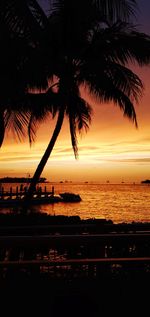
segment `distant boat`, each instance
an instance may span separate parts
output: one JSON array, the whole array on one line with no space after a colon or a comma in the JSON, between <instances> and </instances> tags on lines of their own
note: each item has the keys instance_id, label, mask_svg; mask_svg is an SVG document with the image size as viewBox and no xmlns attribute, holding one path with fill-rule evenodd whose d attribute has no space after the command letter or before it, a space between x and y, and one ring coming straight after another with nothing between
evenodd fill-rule
<instances>
[{"instance_id":1,"label":"distant boat","mask_svg":"<svg viewBox=\"0 0 150 317\"><path fill-rule=\"evenodd\" d=\"M81 201L81 199L80 195L68 192L66 192L58 194L60 195L61 198L62 196L63 201L66 202L77 202Z\"/></svg>"},{"instance_id":2,"label":"distant boat","mask_svg":"<svg viewBox=\"0 0 150 317\"><path fill-rule=\"evenodd\" d=\"M150 184L150 180L148 179L140 182L143 183Z\"/></svg>"}]
</instances>

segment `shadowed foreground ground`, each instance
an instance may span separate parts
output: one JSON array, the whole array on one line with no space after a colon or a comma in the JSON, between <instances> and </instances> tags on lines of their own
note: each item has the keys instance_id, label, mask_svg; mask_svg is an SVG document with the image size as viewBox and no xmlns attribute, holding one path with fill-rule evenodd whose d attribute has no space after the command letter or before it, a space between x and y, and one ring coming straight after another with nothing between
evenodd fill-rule
<instances>
[{"instance_id":1,"label":"shadowed foreground ground","mask_svg":"<svg viewBox=\"0 0 150 317\"><path fill-rule=\"evenodd\" d=\"M67 316L107 316L111 314L115 314L115 316L131 315L139 314L144 315L145 312L149 311L149 293L150 277L135 276L137 277L127 279L115 278L117 279L106 278L98 281L86 280L75 280L71 282L68 280L57 280L57 281L42 277L37 279L31 277L29 278L21 276L16 278L12 276L1 283L1 310L3 310L3 316L13 315L16 316L34 316L38 315L47 316Z\"/></svg>"},{"instance_id":2,"label":"shadowed foreground ground","mask_svg":"<svg viewBox=\"0 0 150 317\"><path fill-rule=\"evenodd\" d=\"M5 271L5 268L0 267L0 302L1 314L3 317L8 316L49 316L56 317L60 316L71 317L78 317L82 316L93 317L114 315L115 316L136 316L136 314L143 316L149 311L150 266L148 262L143 271L141 264L137 267L132 262L132 266L124 267L115 266L115 271L107 270L104 264L102 272L94 278L80 274L80 268L78 271L78 276L71 278L70 273L65 276L62 273L59 278L59 270L56 278L48 273L41 273L41 271L36 272L35 266L29 275L22 270L11 268ZM1 229L0 236L4 235L9 237L9 245L4 246L10 250L17 247L12 243L14 236L18 234L21 240L21 233L24 237L25 233L34 235L39 233L42 235L49 232L54 233L51 227L40 227L33 228L33 224L39 225L51 224L55 219L55 225L58 224L56 220L61 218L50 218L50 223L47 222L47 217L43 216L39 218L39 214L36 218L36 224L34 217L25 220L24 216L15 217L11 215L8 223L8 217L1 216ZM120 239L119 244L115 245L111 244L111 252L115 252L112 256L149 256L150 248L150 244L148 236L137 242L137 247L134 240L125 240L124 245ZM84 227L84 229L96 232L106 232L114 230L118 231L127 230L127 226L120 227L112 227L112 223L101 222L98 226ZM66 234L70 233L70 229L76 235L80 229L80 234L83 227L75 227L69 225L64 227L59 228L59 234L64 234L64 229ZM64 218L68 225L68 219L72 224L76 223L80 224L80 219L69 218ZM76 243L72 251L69 246L69 242L67 242L69 248L68 255L71 255L73 250L76 254ZM1 238L1 253L3 253L4 245ZM96 244L94 249L89 249L97 255ZM28 243L27 249L32 251L32 247ZM139 229L139 224L138 228L132 225L133 231ZM47 254L48 250L43 249L43 255ZM130 232L131 228L128 224L128 229ZM66 241L63 247L66 248ZM147 231L150 228L145 227ZM122 252L131 252L129 254ZM38 239L38 247L40 241ZM14 242L19 244L21 242Z\"/></svg>"}]
</instances>

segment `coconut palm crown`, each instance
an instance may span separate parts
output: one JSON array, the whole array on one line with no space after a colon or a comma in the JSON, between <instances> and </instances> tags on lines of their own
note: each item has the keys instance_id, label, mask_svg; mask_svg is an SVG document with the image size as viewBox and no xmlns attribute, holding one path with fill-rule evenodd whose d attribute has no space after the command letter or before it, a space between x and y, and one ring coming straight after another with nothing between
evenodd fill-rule
<instances>
[{"instance_id":1,"label":"coconut palm crown","mask_svg":"<svg viewBox=\"0 0 150 317\"><path fill-rule=\"evenodd\" d=\"M33 177L33 182L28 190L32 192L35 187L37 180L40 176L52 150L63 123L64 115L68 115L70 126L70 131L73 149L76 157L78 153L76 130L81 131L84 126L87 129L91 119L91 108L81 97L81 88L85 87L98 103L114 102L123 112L123 114L133 121L137 127L136 115L134 105L142 94L143 86L142 82L138 76L129 68L129 64L136 62L141 66L149 63L150 59L150 37L137 31L130 21L130 18L134 16L136 1L92 1L88 0L76 1L64 0L62 1L53 1L49 16L49 33L53 40L53 48L55 52L55 57L52 62L53 64L53 74L55 77L55 84L57 88L57 97L59 97L58 110L58 119L53 136L41 160Z\"/></svg>"}]
</instances>

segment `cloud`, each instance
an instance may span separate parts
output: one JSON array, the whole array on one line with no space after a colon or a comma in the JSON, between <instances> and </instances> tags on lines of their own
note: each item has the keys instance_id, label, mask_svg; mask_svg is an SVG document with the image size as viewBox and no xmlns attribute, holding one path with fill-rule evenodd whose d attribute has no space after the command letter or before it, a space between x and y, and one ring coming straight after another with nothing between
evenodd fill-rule
<instances>
[{"instance_id":1,"label":"cloud","mask_svg":"<svg viewBox=\"0 0 150 317\"><path fill-rule=\"evenodd\" d=\"M149 143L150 146L150 138L148 137L144 138L141 138L133 140L128 141L127 139L127 141L123 141L114 143L103 144L103 146L107 146L111 147L118 146L123 145L121 146L127 145L125 146L129 145L133 145L133 144L135 145Z\"/></svg>"},{"instance_id":2,"label":"cloud","mask_svg":"<svg viewBox=\"0 0 150 317\"><path fill-rule=\"evenodd\" d=\"M128 159L117 159L111 160L113 159L107 159L108 162L121 163L150 163L150 158L130 158Z\"/></svg>"},{"instance_id":3,"label":"cloud","mask_svg":"<svg viewBox=\"0 0 150 317\"><path fill-rule=\"evenodd\" d=\"M63 148L55 148L54 151L56 153L71 153L73 151L72 147L68 148L61 147Z\"/></svg>"},{"instance_id":4,"label":"cloud","mask_svg":"<svg viewBox=\"0 0 150 317\"><path fill-rule=\"evenodd\" d=\"M90 146L79 146L78 148L79 152L84 151L94 151L92 150L96 151L101 149L100 148L99 146L94 146L88 145ZM54 151L57 153L68 153L66 152L72 153L73 150L71 146L69 147L71 148L66 147L68 148L61 147L63 148L56 148Z\"/></svg>"},{"instance_id":5,"label":"cloud","mask_svg":"<svg viewBox=\"0 0 150 317\"><path fill-rule=\"evenodd\" d=\"M6 157L0 158L0 162L10 162L15 161L13 162L24 161L31 160L35 160L39 159L39 156L20 156L16 157Z\"/></svg>"}]
</instances>

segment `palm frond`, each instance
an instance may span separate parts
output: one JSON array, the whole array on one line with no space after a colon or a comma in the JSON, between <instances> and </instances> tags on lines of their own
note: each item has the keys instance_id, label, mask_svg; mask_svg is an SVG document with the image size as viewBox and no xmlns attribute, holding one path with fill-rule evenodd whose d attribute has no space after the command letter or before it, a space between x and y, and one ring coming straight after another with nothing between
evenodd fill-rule
<instances>
[{"instance_id":1,"label":"palm frond","mask_svg":"<svg viewBox=\"0 0 150 317\"><path fill-rule=\"evenodd\" d=\"M70 94L69 102L66 109L66 114L68 115L69 119L70 131L72 146L74 151L75 157L76 158L78 158L78 154L77 137L76 131L78 130L80 134L84 129L87 133L87 131L91 122L91 115L92 111L91 108L86 101L82 99L79 95L72 92L71 96Z\"/></svg>"},{"instance_id":2,"label":"palm frond","mask_svg":"<svg viewBox=\"0 0 150 317\"><path fill-rule=\"evenodd\" d=\"M29 40L31 43L35 43L39 37L39 32L41 32L41 27L46 25L47 18L40 6L38 4L36 0L27 0L29 1L23 0L22 1L16 0L1 0L0 7L0 14L2 19L4 20L8 27L12 35L16 36L17 35L22 36Z\"/></svg>"},{"instance_id":3,"label":"palm frond","mask_svg":"<svg viewBox=\"0 0 150 317\"><path fill-rule=\"evenodd\" d=\"M131 24L123 22L118 22L111 27L103 29L101 29L95 33L90 44L88 48L82 58L92 59L104 57L110 60L118 62L125 64L131 61L132 62L136 61L140 66L150 63L150 36L146 34L137 31L135 26Z\"/></svg>"},{"instance_id":4,"label":"palm frond","mask_svg":"<svg viewBox=\"0 0 150 317\"><path fill-rule=\"evenodd\" d=\"M47 92L43 93L31 93L26 95L26 98L24 98L23 103L24 103L26 108L28 107L29 110L31 114L29 121L28 127L28 131L29 141L30 145L35 141L36 133L38 127L43 121L47 119L47 117L51 115L54 118L56 114L60 107L59 100L59 96L50 89Z\"/></svg>"},{"instance_id":5,"label":"palm frond","mask_svg":"<svg viewBox=\"0 0 150 317\"><path fill-rule=\"evenodd\" d=\"M107 75L108 77L114 85L116 87L126 95L132 100L138 102L138 100L142 95L143 87L144 89L143 84L140 78L132 71L128 68L119 64L113 63L108 63L107 66Z\"/></svg>"},{"instance_id":6,"label":"palm frond","mask_svg":"<svg viewBox=\"0 0 150 317\"><path fill-rule=\"evenodd\" d=\"M136 114L134 106L132 102L128 97L129 96L127 96L119 91L116 90L116 98L113 98L113 100L114 100L116 104L118 104L120 108L123 112L124 116L125 116L133 121L137 129L138 126Z\"/></svg>"},{"instance_id":7,"label":"palm frond","mask_svg":"<svg viewBox=\"0 0 150 317\"><path fill-rule=\"evenodd\" d=\"M115 86L112 81L107 79L105 82L103 77L103 83L100 84L95 82L90 81L85 83L87 87L89 87L90 94L95 98L97 102L103 103L107 103L112 102L118 106L119 106L121 110L122 110L124 115L134 122L136 127L138 126L137 123L136 114L133 102L132 101L128 95L127 95L121 90L116 86L118 85Z\"/></svg>"},{"instance_id":8,"label":"palm frond","mask_svg":"<svg viewBox=\"0 0 150 317\"><path fill-rule=\"evenodd\" d=\"M34 141L35 143L36 133L36 132L38 128L39 124L43 123L43 121L45 121L50 114L50 112L49 110L42 107L38 107L31 111L31 114L28 125L28 134L30 146L31 146Z\"/></svg>"},{"instance_id":9,"label":"palm frond","mask_svg":"<svg viewBox=\"0 0 150 317\"><path fill-rule=\"evenodd\" d=\"M92 60L88 65L84 65L81 72L79 76L80 83L84 83L89 89L90 94L94 96L98 102L106 103L107 102L113 102L118 105L123 111L125 116L129 117L135 123L136 127L137 125L136 115L134 107L134 102L138 102L138 101L141 96L143 87L142 82L139 77L127 68L121 65L113 63L108 62L108 63L104 60L100 62Z\"/></svg>"},{"instance_id":10,"label":"palm frond","mask_svg":"<svg viewBox=\"0 0 150 317\"><path fill-rule=\"evenodd\" d=\"M117 21L117 20L121 20L128 21L130 17L136 16L137 6L137 1L133 0L94 0L93 2L96 4L99 9L99 11L104 18L105 16L107 20L113 23Z\"/></svg>"},{"instance_id":11,"label":"palm frond","mask_svg":"<svg viewBox=\"0 0 150 317\"><path fill-rule=\"evenodd\" d=\"M16 111L17 110L13 111L12 109L10 110L6 110L5 113L4 117L5 129L7 128L7 130L11 129L11 130L14 134L14 136L18 138L20 141L25 137L27 133L26 129L29 121L30 115L30 113L28 112L22 112L18 110Z\"/></svg>"},{"instance_id":12,"label":"palm frond","mask_svg":"<svg viewBox=\"0 0 150 317\"><path fill-rule=\"evenodd\" d=\"M29 141L30 147L34 141L35 142L37 127L37 121L33 115L31 113L30 119L28 125L28 133Z\"/></svg>"},{"instance_id":13,"label":"palm frond","mask_svg":"<svg viewBox=\"0 0 150 317\"><path fill-rule=\"evenodd\" d=\"M77 142L76 127L75 118L73 114L70 111L69 116L69 122L70 130L71 140L72 146L76 160L78 157L78 149Z\"/></svg>"},{"instance_id":14,"label":"palm frond","mask_svg":"<svg viewBox=\"0 0 150 317\"><path fill-rule=\"evenodd\" d=\"M98 14L98 10L94 4L92 0L84 0L80 1L80 0L73 1L65 0L62 1L60 0L53 1L52 12L49 19L50 20L50 24L54 31L55 36L55 40L54 40L62 51L66 55L70 54L75 55L76 51L81 50L88 42L89 33L93 26L93 25L97 24Z\"/></svg>"},{"instance_id":15,"label":"palm frond","mask_svg":"<svg viewBox=\"0 0 150 317\"><path fill-rule=\"evenodd\" d=\"M47 17L44 12L42 8L39 4L38 1L32 0L28 0L28 5L33 15L37 21L39 25L43 28L45 28L47 25L48 21Z\"/></svg>"},{"instance_id":16,"label":"palm frond","mask_svg":"<svg viewBox=\"0 0 150 317\"><path fill-rule=\"evenodd\" d=\"M81 133L84 129L87 132L91 123L92 109L90 105L83 99L81 97L77 97L77 99L76 108L74 110L76 119L76 123L78 128L78 131Z\"/></svg>"},{"instance_id":17,"label":"palm frond","mask_svg":"<svg viewBox=\"0 0 150 317\"><path fill-rule=\"evenodd\" d=\"M70 87L70 90L67 90L66 98L64 99L66 104L66 115L67 115L69 119L70 131L72 146L74 151L75 157L76 159L78 156L77 135L77 130L78 130L80 134L83 130L87 131L89 127L89 125L91 121L91 112L92 114L91 108L85 100L81 98L78 86L76 86L74 82Z\"/></svg>"},{"instance_id":18,"label":"palm frond","mask_svg":"<svg viewBox=\"0 0 150 317\"><path fill-rule=\"evenodd\" d=\"M3 111L0 111L0 146L1 148L4 139L5 129L4 119L4 115Z\"/></svg>"},{"instance_id":19,"label":"palm frond","mask_svg":"<svg viewBox=\"0 0 150 317\"><path fill-rule=\"evenodd\" d=\"M16 91L20 91L21 85L24 91L28 87L43 89L48 88L48 74L49 72L49 78L52 72L50 69L50 63L48 63L48 57L47 55L50 50L47 53L44 44L43 34L47 31L42 29L39 21L36 21L36 17L34 15L38 16L38 5L36 0L24 0L20 1L16 0L4 1L0 1L0 26L1 30L0 34L1 48L1 59L0 63L1 73L0 83L2 90L7 89L6 98L9 94L9 88L12 95ZM39 6L39 16L42 16L42 11ZM49 65L48 69L46 71L46 65ZM33 23L29 23L31 19ZM48 22L46 15L45 18ZM43 20L44 18L44 12L43 14ZM45 27L46 29L46 22Z\"/></svg>"},{"instance_id":20,"label":"palm frond","mask_svg":"<svg viewBox=\"0 0 150 317\"><path fill-rule=\"evenodd\" d=\"M66 113L69 117L69 120L72 116L76 127L80 133L83 130L87 131L89 127L90 122L91 124L92 109L88 103L82 98L80 94L79 89L77 86L71 86L71 88L69 94L69 99L66 106Z\"/></svg>"},{"instance_id":21,"label":"palm frond","mask_svg":"<svg viewBox=\"0 0 150 317\"><path fill-rule=\"evenodd\" d=\"M111 89L117 89L133 101L137 103L139 99L142 95L143 88L143 84L137 74L136 74L128 68L122 65L112 62L111 62L104 59L100 61L98 60L92 60L82 66L80 70L80 74L78 75L78 79L81 84L87 83L90 88L90 92L95 94L102 95L104 90L105 93Z\"/></svg>"}]
</instances>

